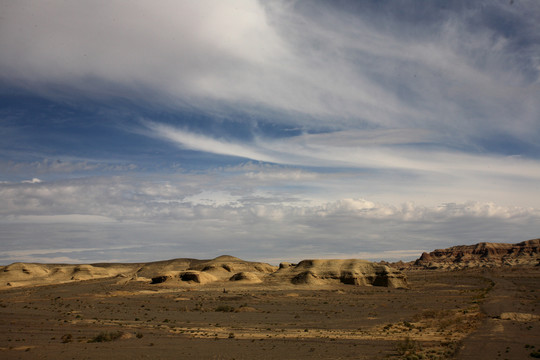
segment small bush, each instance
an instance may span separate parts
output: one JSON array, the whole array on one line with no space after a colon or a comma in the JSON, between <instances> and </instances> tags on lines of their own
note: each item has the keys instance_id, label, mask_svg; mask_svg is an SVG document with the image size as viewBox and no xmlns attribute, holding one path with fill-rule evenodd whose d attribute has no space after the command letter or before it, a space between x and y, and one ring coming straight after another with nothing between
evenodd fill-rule
<instances>
[{"instance_id":1,"label":"small bush","mask_svg":"<svg viewBox=\"0 0 540 360\"><path fill-rule=\"evenodd\" d=\"M107 342L116 340L120 338L123 334L123 332L119 331L115 332L102 332L92 339L87 342L93 343L98 342Z\"/></svg>"},{"instance_id":2,"label":"small bush","mask_svg":"<svg viewBox=\"0 0 540 360\"><path fill-rule=\"evenodd\" d=\"M72 342L72 338L73 338L71 334L66 334L61 337L62 343L67 343Z\"/></svg>"},{"instance_id":3,"label":"small bush","mask_svg":"<svg viewBox=\"0 0 540 360\"><path fill-rule=\"evenodd\" d=\"M226 305L220 305L214 310L217 312L234 312L235 310L236 309L232 306Z\"/></svg>"},{"instance_id":4,"label":"small bush","mask_svg":"<svg viewBox=\"0 0 540 360\"><path fill-rule=\"evenodd\" d=\"M533 358L540 358L540 352L538 351L533 351L535 352L531 352L529 356Z\"/></svg>"},{"instance_id":5,"label":"small bush","mask_svg":"<svg viewBox=\"0 0 540 360\"><path fill-rule=\"evenodd\" d=\"M412 338L408 337L402 341L398 342L396 345L396 351L397 351L399 355L410 355L414 354L421 349L420 348L420 347L416 341L411 339Z\"/></svg>"},{"instance_id":6,"label":"small bush","mask_svg":"<svg viewBox=\"0 0 540 360\"><path fill-rule=\"evenodd\" d=\"M407 321L403 321L403 324L404 326L409 328L410 329L414 328L415 326L409 322Z\"/></svg>"}]
</instances>

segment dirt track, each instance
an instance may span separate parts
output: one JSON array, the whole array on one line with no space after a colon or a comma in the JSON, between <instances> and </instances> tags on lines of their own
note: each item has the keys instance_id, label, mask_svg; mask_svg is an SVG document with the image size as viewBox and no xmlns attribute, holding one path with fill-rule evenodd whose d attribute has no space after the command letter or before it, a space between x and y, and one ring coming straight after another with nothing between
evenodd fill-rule
<instances>
[{"instance_id":1,"label":"dirt track","mask_svg":"<svg viewBox=\"0 0 540 360\"><path fill-rule=\"evenodd\" d=\"M533 359L530 354L535 351L540 351L540 309L539 294L540 286L537 268L534 272L529 273L517 270L512 271L508 269L502 271L488 271L484 275L493 282L493 286L487 294L485 299L481 305L481 310L486 316L477 330L463 341L462 349L458 353L460 359Z\"/></svg>"}]
</instances>

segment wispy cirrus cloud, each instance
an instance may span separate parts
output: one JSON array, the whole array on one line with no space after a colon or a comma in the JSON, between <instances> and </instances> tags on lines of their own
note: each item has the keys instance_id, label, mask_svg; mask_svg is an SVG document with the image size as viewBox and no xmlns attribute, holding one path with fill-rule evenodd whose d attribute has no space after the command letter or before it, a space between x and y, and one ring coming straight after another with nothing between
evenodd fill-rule
<instances>
[{"instance_id":1,"label":"wispy cirrus cloud","mask_svg":"<svg viewBox=\"0 0 540 360\"><path fill-rule=\"evenodd\" d=\"M231 107L261 114L270 111L280 115L272 120L316 128L355 129L369 127L426 129L459 138L468 144L478 138L506 134L532 145L540 132L537 126L539 84L537 24L528 20L529 14L540 13L538 5L532 1L513 6L503 2L473 2L468 6L426 6L423 23L405 15L415 4L389 6L382 12L367 4L357 9L340 8L320 2L315 9L301 1L292 3L281 1L265 4L252 0L237 0L234 5L202 1L163 2L158 9L141 1L127 10L122 3L111 1L94 6L56 2L26 6L24 1L1 5L5 17L1 27L0 44L4 50L0 66L0 72L6 81L28 88L45 88L48 95L56 93L48 85L79 91L86 96L109 96L121 93L123 97L170 106L188 106L197 110L226 116ZM518 32L491 26L495 16L508 16L507 28L516 19L523 19ZM19 29L20 18L34 25ZM111 14L124 13L121 20Z\"/></svg>"},{"instance_id":2,"label":"wispy cirrus cloud","mask_svg":"<svg viewBox=\"0 0 540 360\"><path fill-rule=\"evenodd\" d=\"M400 172L416 177L415 184L407 184L405 192L426 191L432 188L444 193L459 191L469 196L473 193L481 194L488 188L492 200L508 201L507 194L503 192L511 180L519 181L522 187L520 190L516 189L511 195L516 202L534 205L527 194L534 190L540 178L540 163L536 160L519 157L509 157L484 154L473 154L447 149L442 149L432 144L428 135L407 130L379 130L370 132L360 131L339 132L318 134L306 134L278 139L267 139L259 137L247 142L235 142L212 138L166 125L146 122L152 136L156 136L172 142L178 146L188 149L222 155L235 156L253 160L305 167L369 169ZM499 183L501 194L494 194L493 182ZM426 142L424 149L418 149L416 145ZM393 193L404 190L398 184ZM388 184L392 180L384 179Z\"/></svg>"}]
</instances>

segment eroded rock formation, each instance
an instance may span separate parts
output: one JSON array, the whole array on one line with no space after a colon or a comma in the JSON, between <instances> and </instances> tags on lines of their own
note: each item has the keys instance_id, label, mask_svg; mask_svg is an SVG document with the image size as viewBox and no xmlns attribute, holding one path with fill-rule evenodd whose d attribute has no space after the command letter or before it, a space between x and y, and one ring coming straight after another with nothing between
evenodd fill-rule
<instances>
[{"instance_id":1,"label":"eroded rock formation","mask_svg":"<svg viewBox=\"0 0 540 360\"><path fill-rule=\"evenodd\" d=\"M317 260L304 260L296 265L281 266L272 276L277 279L284 279L289 281L294 284L303 285L320 285L336 283L367 286L382 286L398 288L407 287L407 280L404 274L397 270L387 266L357 259L319 259Z\"/></svg>"},{"instance_id":2,"label":"eroded rock formation","mask_svg":"<svg viewBox=\"0 0 540 360\"><path fill-rule=\"evenodd\" d=\"M165 284L165 286L198 286L208 284L222 286L227 282L241 285L260 284L293 286L298 285L320 285L343 284L370 286L407 287L406 278L402 273L387 266L357 259L345 260L304 260L297 264L282 263L279 268L266 263L245 261L231 256L222 256L209 260L201 260L184 258L147 263L127 264L87 264L77 265L16 263L0 268L0 287L45 285L49 284L105 278L117 278L124 284L130 281L143 281L153 284Z\"/></svg>"},{"instance_id":3,"label":"eroded rock formation","mask_svg":"<svg viewBox=\"0 0 540 360\"><path fill-rule=\"evenodd\" d=\"M533 239L515 244L482 242L474 245L464 245L456 246L445 249L438 249L429 253L423 253L419 259L414 262L415 267L430 269L454 269L484 267L509 266L537 266L540 262L540 239Z\"/></svg>"}]
</instances>

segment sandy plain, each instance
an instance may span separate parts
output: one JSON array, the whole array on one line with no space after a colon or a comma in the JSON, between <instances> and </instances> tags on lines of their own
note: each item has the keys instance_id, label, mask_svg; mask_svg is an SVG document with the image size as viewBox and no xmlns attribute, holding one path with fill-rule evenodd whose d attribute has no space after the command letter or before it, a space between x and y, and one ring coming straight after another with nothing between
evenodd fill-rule
<instances>
[{"instance_id":1,"label":"sandy plain","mask_svg":"<svg viewBox=\"0 0 540 360\"><path fill-rule=\"evenodd\" d=\"M9 359L316 359L531 359L540 354L540 267L517 268L504 268L449 271L417 270L405 271L409 285L408 289L338 284L319 286L284 284L247 284L237 283L197 285L171 283L151 284L147 281L131 281L117 277L48 285L4 289L0 291L0 359Z\"/></svg>"}]
</instances>

